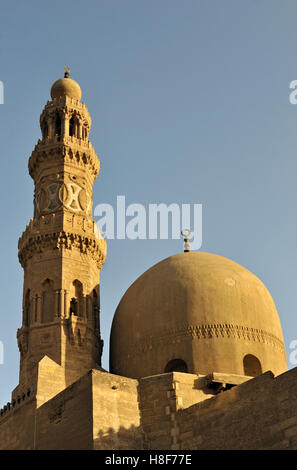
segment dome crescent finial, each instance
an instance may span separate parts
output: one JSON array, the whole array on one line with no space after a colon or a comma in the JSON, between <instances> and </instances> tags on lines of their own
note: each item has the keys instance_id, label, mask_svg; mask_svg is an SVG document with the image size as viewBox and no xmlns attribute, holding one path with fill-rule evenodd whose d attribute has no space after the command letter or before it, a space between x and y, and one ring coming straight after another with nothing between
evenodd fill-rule
<instances>
[{"instance_id":1,"label":"dome crescent finial","mask_svg":"<svg viewBox=\"0 0 297 470\"><path fill-rule=\"evenodd\" d=\"M70 76L70 71L69 67L65 65L64 68L65 72L64 74L64 78L69 78Z\"/></svg>"},{"instance_id":2,"label":"dome crescent finial","mask_svg":"<svg viewBox=\"0 0 297 470\"><path fill-rule=\"evenodd\" d=\"M184 238L184 252L190 252L191 250L191 248L189 240L191 238L192 234L190 230L188 229L183 229L181 232L181 234Z\"/></svg>"}]
</instances>

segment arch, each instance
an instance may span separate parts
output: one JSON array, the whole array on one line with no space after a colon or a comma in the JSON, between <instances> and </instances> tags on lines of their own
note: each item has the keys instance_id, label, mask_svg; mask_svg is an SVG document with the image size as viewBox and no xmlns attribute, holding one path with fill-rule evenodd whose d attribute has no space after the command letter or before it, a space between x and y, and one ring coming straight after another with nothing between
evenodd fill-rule
<instances>
[{"instance_id":1,"label":"arch","mask_svg":"<svg viewBox=\"0 0 297 470\"><path fill-rule=\"evenodd\" d=\"M244 357L243 361L244 375L248 376L255 377L262 374L262 369L261 364L258 358L252 354L248 354Z\"/></svg>"},{"instance_id":2,"label":"arch","mask_svg":"<svg viewBox=\"0 0 297 470\"><path fill-rule=\"evenodd\" d=\"M83 140L87 140L88 138L88 129L86 124L82 126L82 138Z\"/></svg>"},{"instance_id":3,"label":"arch","mask_svg":"<svg viewBox=\"0 0 297 470\"><path fill-rule=\"evenodd\" d=\"M184 360L177 358L176 359L172 359L172 360L168 362L164 370L165 373L174 372L181 372L186 373L188 372L188 368L186 363Z\"/></svg>"},{"instance_id":4,"label":"arch","mask_svg":"<svg viewBox=\"0 0 297 470\"><path fill-rule=\"evenodd\" d=\"M61 136L61 129L62 123L61 118L57 110L55 120L55 135L60 136Z\"/></svg>"},{"instance_id":5,"label":"arch","mask_svg":"<svg viewBox=\"0 0 297 470\"><path fill-rule=\"evenodd\" d=\"M54 321L55 300L54 283L51 279L46 279L42 284L42 323L48 323Z\"/></svg>"},{"instance_id":6,"label":"arch","mask_svg":"<svg viewBox=\"0 0 297 470\"><path fill-rule=\"evenodd\" d=\"M74 136L74 117L72 116L69 122L69 136Z\"/></svg>"},{"instance_id":7,"label":"arch","mask_svg":"<svg viewBox=\"0 0 297 470\"><path fill-rule=\"evenodd\" d=\"M73 136L77 138L79 135L79 120L75 114L73 114L69 121L69 136Z\"/></svg>"},{"instance_id":8,"label":"arch","mask_svg":"<svg viewBox=\"0 0 297 470\"><path fill-rule=\"evenodd\" d=\"M73 291L74 295L71 299L70 304L70 314L73 314L78 316L83 317L83 286L81 282L80 281L76 279L73 283Z\"/></svg>"},{"instance_id":9,"label":"arch","mask_svg":"<svg viewBox=\"0 0 297 470\"><path fill-rule=\"evenodd\" d=\"M70 316L73 315L77 316L78 314L78 310L77 299L73 297L70 302Z\"/></svg>"},{"instance_id":10,"label":"arch","mask_svg":"<svg viewBox=\"0 0 297 470\"><path fill-rule=\"evenodd\" d=\"M96 289L93 289L93 315L94 329L97 330L99 329L99 302L98 295Z\"/></svg>"},{"instance_id":11,"label":"arch","mask_svg":"<svg viewBox=\"0 0 297 470\"><path fill-rule=\"evenodd\" d=\"M24 326L28 327L30 324L30 309L31 305L30 296L30 289L27 289L25 297L24 312Z\"/></svg>"}]
</instances>

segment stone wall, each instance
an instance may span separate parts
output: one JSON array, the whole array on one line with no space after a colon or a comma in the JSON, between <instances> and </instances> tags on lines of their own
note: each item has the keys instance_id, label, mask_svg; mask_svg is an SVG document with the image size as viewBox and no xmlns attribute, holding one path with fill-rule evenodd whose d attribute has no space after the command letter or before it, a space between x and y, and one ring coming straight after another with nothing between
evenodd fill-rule
<instances>
[{"instance_id":1,"label":"stone wall","mask_svg":"<svg viewBox=\"0 0 297 470\"><path fill-rule=\"evenodd\" d=\"M205 388L205 377L200 377L197 375L174 372L140 379L139 393L140 399L141 424L144 434L144 448L149 449L169 449L176 448L178 432L176 420L178 411L200 401L212 396L214 392Z\"/></svg>"},{"instance_id":2,"label":"stone wall","mask_svg":"<svg viewBox=\"0 0 297 470\"><path fill-rule=\"evenodd\" d=\"M228 390L215 395L215 389L205 387L205 378L189 374L174 373L140 379L140 396L141 422L144 433L144 447L150 449L297 449L297 367L276 377L270 372L249 380Z\"/></svg>"},{"instance_id":3,"label":"stone wall","mask_svg":"<svg viewBox=\"0 0 297 470\"><path fill-rule=\"evenodd\" d=\"M136 380L123 377L97 370L91 370L79 380L38 407L36 396L27 396L0 414L0 449L111 449L115 450L150 449L172 450L185 449L297 449L297 367L279 376L275 377L269 372L252 379L241 377L213 374L209 376L200 376L175 372ZM228 390L228 383L235 385L236 379L239 384ZM217 386L220 380L227 386L222 388Z\"/></svg>"},{"instance_id":4,"label":"stone wall","mask_svg":"<svg viewBox=\"0 0 297 470\"><path fill-rule=\"evenodd\" d=\"M37 413L37 449L142 449L142 433L140 429L140 419L138 405L138 381L95 370L91 370L88 374L40 407Z\"/></svg>"},{"instance_id":5,"label":"stone wall","mask_svg":"<svg viewBox=\"0 0 297 470\"><path fill-rule=\"evenodd\" d=\"M140 418L138 398L138 381L136 380L94 370L93 369L92 375L93 411L93 425L94 449L114 449L123 450L142 449L143 436L140 427Z\"/></svg>"},{"instance_id":6,"label":"stone wall","mask_svg":"<svg viewBox=\"0 0 297 470\"><path fill-rule=\"evenodd\" d=\"M14 407L7 410L4 413L0 418L0 450L20 450L18 449L29 450L34 449L35 429L35 416L36 402L35 398L26 397L22 398L20 403L16 403Z\"/></svg>"},{"instance_id":7,"label":"stone wall","mask_svg":"<svg viewBox=\"0 0 297 470\"><path fill-rule=\"evenodd\" d=\"M268 372L234 388L220 394L209 400L199 403L177 413L176 420L178 431L177 443L179 448L184 449L297 449L297 367L275 378L272 373Z\"/></svg>"},{"instance_id":8,"label":"stone wall","mask_svg":"<svg viewBox=\"0 0 297 470\"><path fill-rule=\"evenodd\" d=\"M89 373L47 402L40 407L37 412L36 449L44 450L47 449L66 450L84 449L88 450L92 449L92 443L93 439L92 430L92 370Z\"/></svg>"}]
</instances>

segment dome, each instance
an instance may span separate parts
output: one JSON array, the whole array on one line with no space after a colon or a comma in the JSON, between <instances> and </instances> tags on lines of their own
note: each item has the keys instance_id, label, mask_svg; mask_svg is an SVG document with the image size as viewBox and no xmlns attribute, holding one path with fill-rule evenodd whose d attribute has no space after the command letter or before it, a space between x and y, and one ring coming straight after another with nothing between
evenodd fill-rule
<instances>
[{"instance_id":1,"label":"dome","mask_svg":"<svg viewBox=\"0 0 297 470\"><path fill-rule=\"evenodd\" d=\"M59 79L52 85L51 92L51 97L53 100L60 97L67 96L79 101L81 100L81 89L78 83L72 79L67 77L65 78L66 77Z\"/></svg>"},{"instance_id":2,"label":"dome","mask_svg":"<svg viewBox=\"0 0 297 470\"><path fill-rule=\"evenodd\" d=\"M110 353L110 369L112 373L133 378L145 377L175 370L198 374L208 374L214 372L253 376L269 370L277 375L287 370L285 349L280 321L273 299L264 284L252 273L237 263L219 255L200 252L179 253L160 262L145 272L131 285L122 298L115 313L111 330Z\"/></svg>"}]
</instances>

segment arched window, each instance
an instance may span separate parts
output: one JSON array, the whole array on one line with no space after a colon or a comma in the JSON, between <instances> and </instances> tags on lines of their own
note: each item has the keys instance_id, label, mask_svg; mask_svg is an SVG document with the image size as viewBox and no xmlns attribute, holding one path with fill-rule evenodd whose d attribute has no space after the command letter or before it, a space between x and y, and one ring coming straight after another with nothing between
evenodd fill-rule
<instances>
[{"instance_id":1,"label":"arched window","mask_svg":"<svg viewBox=\"0 0 297 470\"><path fill-rule=\"evenodd\" d=\"M83 317L83 287L81 282L77 280L76 279L73 283L74 289L74 296L71 300L70 309L70 313L72 308L72 314L82 317Z\"/></svg>"},{"instance_id":2,"label":"arched window","mask_svg":"<svg viewBox=\"0 0 297 470\"><path fill-rule=\"evenodd\" d=\"M244 375L248 376L255 377L262 374L262 369L261 364L257 357L253 355L249 354L244 357L243 362L244 371Z\"/></svg>"},{"instance_id":3,"label":"arched window","mask_svg":"<svg viewBox=\"0 0 297 470\"><path fill-rule=\"evenodd\" d=\"M94 288L93 293L93 314L94 328L96 331L99 327L99 307L98 296L96 291Z\"/></svg>"},{"instance_id":4,"label":"arched window","mask_svg":"<svg viewBox=\"0 0 297 470\"><path fill-rule=\"evenodd\" d=\"M72 116L69 122L69 136L74 136L74 119Z\"/></svg>"},{"instance_id":5,"label":"arched window","mask_svg":"<svg viewBox=\"0 0 297 470\"><path fill-rule=\"evenodd\" d=\"M48 125L46 121L44 120L41 125L41 127L43 139L46 139L47 138L49 134L48 133Z\"/></svg>"},{"instance_id":6,"label":"arched window","mask_svg":"<svg viewBox=\"0 0 297 470\"><path fill-rule=\"evenodd\" d=\"M61 136L61 118L58 112L56 112L55 127L55 135L60 136Z\"/></svg>"},{"instance_id":7,"label":"arched window","mask_svg":"<svg viewBox=\"0 0 297 470\"><path fill-rule=\"evenodd\" d=\"M164 371L165 373L174 372L182 372L186 373L188 372L188 368L186 363L184 360L180 359L174 359L170 361L169 362L166 366Z\"/></svg>"},{"instance_id":8,"label":"arched window","mask_svg":"<svg viewBox=\"0 0 297 470\"><path fill-rule=\"evenodd\" d=\"M77 316L78 309L77 306L77 302L76 298L72 298L70 302L70 316L73 315Z\"/></svg>"},{"instance_id":9,"label":"arched window","mask_svg":"<svg viewBox=\"0 0 297 470\"><path fill-rule=\"evenodd\" d=\"M24 326L29 326L30 324L30 289L28 289L26 293L25 299L24 312Z\"/></svg>"},{"instance_id":10,"label":"arched window","mask_svg":"<svg viewBox=\"0 0 297 470\"><path fill-rule=\"evenodd\" d=\"M82 129L82 136L83 140L87 140L88 135L88 131L86 126L83 126Z\"/></svg>"},{"instance_id":11,"label":"arched window","mask_svg":"<svg viewBox=\"0 0 297 470\"><path fill-rule=\"evenodd\" d=\"M55 306L55 299L54 284L52 280L48 279L47 279L43 282L42 287L43 291L42 292L42 323L48 323L54 321L55 311L54 312Z\"/></svg>"},{"instance_id":12,"label":"arched window","mask_svg":"<svg viewBox=\"0 0 297 470\"><path fill-rule=\"evenodd\" d=\"M69 136L79 137L79 128L80 124L79 120L76 115L73 115L69 121Z\"/></svg>"}]
</instances>

